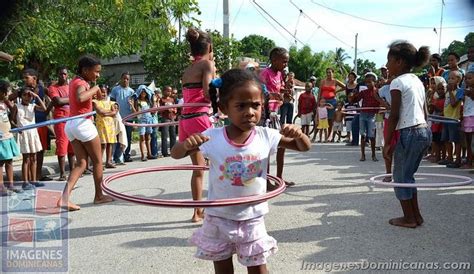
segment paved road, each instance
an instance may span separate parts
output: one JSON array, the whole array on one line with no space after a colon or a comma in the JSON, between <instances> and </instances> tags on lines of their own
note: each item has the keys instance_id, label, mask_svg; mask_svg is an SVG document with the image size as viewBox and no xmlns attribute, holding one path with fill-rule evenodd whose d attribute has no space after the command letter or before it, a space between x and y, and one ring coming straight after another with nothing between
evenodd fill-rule
<instances>
[{"instance_id":1,"label":"paved road","mask_svg":"<svg viewBox=\"0 0 474 274\"><path fill-rule=\"evenodd\" d=\"M269 259L269 269L274 273L292 273L300 271L302 267L308 269L320 268L320 263L377 262L397 264L403 262L469 262L474 269L474 205L474 186L420 190L419 199L425 224L417 229L404 229L388 225L388 219L400 215L401 211L391 189L375 188L368 183L368 178L384 171L383 162L359 162L358 148L345 146L341 144L315 144L310 152L304 154L289 152L286 157L285 177L298 183L270 202L270 213L265 217L268 233L277 239L279 252ZM81 211L69 213L69 271L73 273L95 272L106 273L118 272L203 273L212 273L212 263L193 258L194 248L188 245L187 240L198 225L189 222L192 213L191 209L149 207L118 201L107 205L95 206L91 204L93 193L92 176L86 176L80 180L72 199L82 207ZM146 173L120 180L113 184L115 189L144 196L174 199L190 197L189 184L190 172ZM157 165L172 165L180 163L188 163L188 159L178 161L168 158L145 162L136 161L116 170L120 170ZM459 174L469 176L467 171L450 169L423 162L420 172ZM246 273L245 268L235 263L237 273ZM106 170L106 174L111 174L112 170Z\"/></svg>"}]
</instances>

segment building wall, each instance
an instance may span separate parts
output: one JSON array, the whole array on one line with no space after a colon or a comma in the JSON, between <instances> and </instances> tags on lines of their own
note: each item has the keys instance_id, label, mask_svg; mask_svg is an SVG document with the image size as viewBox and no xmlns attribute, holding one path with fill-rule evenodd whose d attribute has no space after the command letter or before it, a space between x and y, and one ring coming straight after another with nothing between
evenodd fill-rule
<instances>
[{"instance_id":1,"label":"building wall","mask_svg":"<svg viewBox=\"0 0 474 274\"><path fill-rule=\"evenodd\" d=\"M131 77L130 84L132 87L136 87L141 84L145 83L147 75L142 62L138 63L133 63L113 64L109 64L103 65L101 76L106 80L107 84L112 86L119 82L121 76L123 72L129 72Z\"/></svg>"}]
</instances>

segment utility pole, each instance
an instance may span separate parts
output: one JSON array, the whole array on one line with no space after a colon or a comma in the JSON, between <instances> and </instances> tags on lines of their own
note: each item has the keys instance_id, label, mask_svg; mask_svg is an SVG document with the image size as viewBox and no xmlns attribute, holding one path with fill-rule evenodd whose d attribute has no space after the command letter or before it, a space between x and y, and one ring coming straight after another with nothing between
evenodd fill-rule
<instances>
[{"instance_id":1,"label":"utility pole","mask_svg":"<svg viewBox=\"0 0 474 274\"><path fill-rule=\"evenodd\" d=\"M441 11L440 27L439 32L439 46L438 53L441 54L441 45L442 29L443 18L444 4L445 6L444 0L442 0Z\"/></svg>"},{"instance_id":2,"label":"utility pole","mask_svg":"<svg viewBox=\"0 0 474 274\"><path fill-rule=\"evenodd\" d=\"M357 45L358 33L356 33L355 38L355 47L354 62L354 71L357 76L357 64L358 66L357 57Z\"/></svg>"},{"instance_id":3,"label":"utility pole","mask_svg":"<svg viewBox=\"0 0 474 274\"><path fill-rule=\"evenodd\" d=\"M228 46L230 47L230 35L229 26L230 22L229 17L229 0L223 0L223 37L229 44ZM225 56L226 59L227 69L230 69L231 67L231 56Z\"/></svg>"},{"instance_id":4,"label":"utility pole","mask_svg":"<svg viewBox=\"0 0 474 274\"><path fill-rule=\"evenodd\" d=\"M226 38L230 38L229 27L229 0L223 0L223 37Z\"/></svg>"}]
</instances>

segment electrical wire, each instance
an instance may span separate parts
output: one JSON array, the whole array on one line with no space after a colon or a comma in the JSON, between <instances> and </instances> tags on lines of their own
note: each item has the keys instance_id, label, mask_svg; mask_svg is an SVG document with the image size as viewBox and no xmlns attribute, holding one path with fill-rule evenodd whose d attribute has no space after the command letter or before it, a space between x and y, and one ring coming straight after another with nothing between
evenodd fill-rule
<instances>
[{"instance_id":1,"label":"electrical wire","mask_svg":"<svg viewBox=\"0 0 474 274\"><path fill-rule=\"evenodd\" d=\"M231 24L232 26L235 22L238 16L239 15L244 3L245 3L246 0L242 0L242 1L237 12L235 16L232 20Z\"/></svg>"},{"instance_id":2,"label":"electrical wire","mask_svg":"<svg viewBox=\"0 0 474 274\"><path fill-rule=\"evenodd\" d=\"M257 6L275 22L291 36L297 41L303 45L307 45L295 36L287 29L278 21L272 16L262 7L254 0L253 1L253 3Z\"/></svg>"},{"instance_id":3,"label":"electrical wire","mask_svg":"<svg viewBox=\"0 0 474 274\"><path fill-rule=\"evenodd\" d=\"M333 34L327 30L321 25L319 24L313 19L308 15L291 0L290 1L290 3L297 8L300 12L302 14L314 24L319 28L325 32L329 35L337 40L342 43L351 48L353 48L353 46L351 44L347 43Z\"/></svg>"},{"instance_id":4,"label":"electrical wire","mask_svg":"<svg viewBox=\"0 0 474 274\"><path fill-rule=\"evenodd\" d=\"M347 13L346 12L334 9L319 3L312 0L311 2L314 4L324 8L332 11L338 13L355 18L361 20L379 24L397 27L407 28L418 29L432 29L436 27L431 26L414 26L397 24L389 23L365 18L355 15ZM442 27L445 29L450 29L465 28L474 27L474 25L467 25L463 26L456 26Z\"/></svg>"},{"instance_id":5,"label":"electrical wire","mask_svg":"<svg viewBox=\"0 0 474 274\"><path fill-rule=\"evenodd\" d=\"M271 21L266 18L265 16L260 10L257 6L253 5L254 7L261 16L263 18L274 28L276 32L278 32L288 43L292 43L291 42L277 27L273 25Z\"/></svg>"}]
</instances>

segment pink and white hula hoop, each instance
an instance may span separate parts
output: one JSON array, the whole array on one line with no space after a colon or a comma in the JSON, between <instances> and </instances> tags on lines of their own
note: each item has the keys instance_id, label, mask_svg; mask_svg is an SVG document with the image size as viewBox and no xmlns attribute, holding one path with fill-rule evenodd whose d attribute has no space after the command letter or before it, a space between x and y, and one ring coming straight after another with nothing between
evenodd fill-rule
<instances>
[{"instance_id":1,"label":"pink and white hula hoop","mask_svg":"<svg viewBox=\"0 0 474 274\"><path fill-rule=\"evenodd\" d=\"M370 182L378 186L391 187L417 188L426 188L447 187L451 187L468 185L472 183L473 179L469 177L457 175L441 174L422 173L418 173L414 175L421 176L432 176L448 178L460 179L461 181L450 183L401 183L385 182L377 179L383 178L388 176L392 176L392 174L384 174L375 176L370 178Z\"/></svg>"},{"instance_id":2,"label":"pink and white hula hoop","mask_svg":"<svg viewBox=\"0 0 474 274\"><path fill-rule=\"evenodd\" d=\"M459 120L454 118L444 117L446 116L434 115L428 115L428 120L433 121L431 122L447 123L456 124L462 122Z\"/></svg>"},{"instance_id":3,"label":"pink and white hula hoop","mask_svg":"<svg viewBox=\"0 0 474 274\"><path fill-rule=\"evenodd\" d=\"M274 190L261 195L225 199L211 200L171 200L159 199L143 198L124 194L113 190L108 186L111 182L120 178L136 174L161 171L188 170L208 170L208 167L204 166L188 165L178 165L176 166L163 166L135 169L119 172L107 177L102 181L101 186L104 192L115 198L126 201L145 205L167 207L189 207L193 208L212 207L230 206L262 202L272 198L284 192L286 187L284 181L281 179L267 174L267 179L273 181L277 184L277 188Z\"/></svg>"},{"instance_id":4,"label":"pink and white hula hoop","mask_svg":"<svg viewBox=\"0 0 474 274\"><path fill-rule=\"evenodd\" d=\"M128 115L122 119L123 124L127 126L142 127L159 127L175 125L179 124L179 121L167 122L164 123L146 124L135 123L128 121L142 114L152 112L161 111L173 108L199 107L202 107L211 106L207 103L185 103L183 104L178 104L161 106L152 108L145 110L144 110Z\"/></svg>"}]
</instances>

